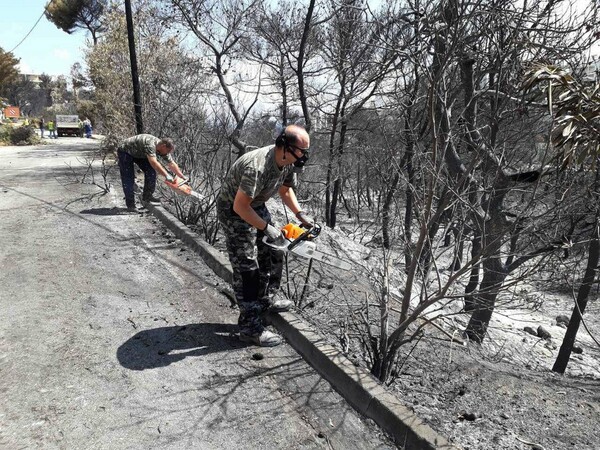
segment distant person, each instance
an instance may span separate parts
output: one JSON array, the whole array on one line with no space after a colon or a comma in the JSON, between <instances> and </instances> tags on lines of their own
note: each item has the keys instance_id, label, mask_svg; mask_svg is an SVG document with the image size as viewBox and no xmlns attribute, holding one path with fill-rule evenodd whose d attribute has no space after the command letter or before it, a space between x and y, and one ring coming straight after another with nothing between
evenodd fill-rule
<instances>
[{"instance_id":1,"label":"distant person","mask_svg":"<svg viewBox=\"0 0 600 450\"><path fill-rule=\"evenodd\" d=\"M91 138L92 136L92 126L91 122L87 117L83 122L83 126L86 139L87 138Z\"/></svg>"},{"instance_id":2,"label":"distant person","mask_svg":"<svg viewBox=\"0 0 600 450\"><path fill-rule=\"evenodd\" d=\"M39 122L39 126L41 138L45 137L44 136L44 127L45 125L44 120L42 117Z\"/></svg>"},{"instance_id":3,"label":"distant person","mask_svg":"<svg viewBox=\"0 0 600 450\"><path fill-rule=\"evenodd\" d=\"M83 121L80 119L78 119L79 133L79 137L83 138L84 136L84 128Z\"/></svg>"},{"instance_id":4,"label":"distant person","mask_svg":"<svg viewBox=\"0 0 600 450\"><path fill-rule=\"evenodd\" d=\"M301 170L308 158L310 139L305 129L294 124L285 128L277 138L275 144L244 153L231 167L222 184L217 200L217 214L225 235L227 249L233 272L233 287L240 313L238 321L240 340L266 347L280 345L282 338L266 329L263 316L266 311L286 311L293 305L289 299L277 298L281 280L283 264L283 253L263 243L263 236L275 244L285 242L281 231L273 223L265 202L277 193L304 226L311 227L315 222L300 209L294 190L297 169Z\"/></svg>"},{"instance_id":5,"label":"distant person","mask_svg":"<svg viewBox=\"0 0 600 450\"><path fill-rule=\"evenodd\" d=\"M135 212L135 201L134 190L135 178L134 163L144 172L144 184L142 196L142 201L159 204L160 200L154 196L157 172L169 181L173 181L173 176L169 171L181 178L186 179L170 154L174 149L173 141L168 138L158 138L148 134L140 134L126 139L118 149L118 156L121 179L126 202L127 209ZM163 164L170 170L166 170Z\"/></svg>"},{"instance_id":6,"label":"distant person","mask_svg":"<svg viewBox=\"0 0 600 450\"><path fill-rule=\"evenodd\" d=\"M48 121L47 125L48 133L49 131L49 136L50 140L52 138L57 139L56 131L55 127L55 123L52 121Z\"/></svg>"}]
</instances>

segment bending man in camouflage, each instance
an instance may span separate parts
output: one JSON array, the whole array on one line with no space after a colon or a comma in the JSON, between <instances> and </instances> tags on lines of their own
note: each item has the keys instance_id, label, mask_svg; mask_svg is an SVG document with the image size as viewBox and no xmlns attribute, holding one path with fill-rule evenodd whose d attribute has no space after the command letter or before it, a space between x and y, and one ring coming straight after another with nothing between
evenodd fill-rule
<instances>
[{"instance_id":1,"label":"bending man in camouflage","mask_svg":"<svg viewBox=\"0 0 600 450\"><path fill-rule=\"evenodd\" d=\"M144 172L144 183L142 200L146 202L159 203L159 199L153 196L156 185L156 171L171 182L174 177L164 168L163 164L178 177L185 178L170 154L174 149L173 141L168 138L160 139L148 134L140 134L127 139L123 143L118 149L118 156L121 179L127 207L131 211L135 210L134 184L135 180L134 163Z\"/></svg>"},{"instance_id":2,"label":"bending man in camouflage","mask_svg":"<svg viewBox=\"0 0 600 450\"><path fill-rule=\"evenodd\" d=\"M273 301L273 296L279 288L282 274L283 254L261 242L264 236L275 242L283 239L281 231L273 225L265 202L278 192L284 203L305 226L312 226L313 221L300 209L294 191L296 180L295 167L302 167L308 158L310 139L305 129L291 124L278 137L275 144L246 153L233 164L223 182L217 202L218 216L224 230L229 257L233 271L233 286L240 313L238 322L241 340L263 346L274 346L282 343L279 336L266 330L262 317L267 310L284 311L290 309L291 301L283 300Z\"/></svg>"}]
</instances>

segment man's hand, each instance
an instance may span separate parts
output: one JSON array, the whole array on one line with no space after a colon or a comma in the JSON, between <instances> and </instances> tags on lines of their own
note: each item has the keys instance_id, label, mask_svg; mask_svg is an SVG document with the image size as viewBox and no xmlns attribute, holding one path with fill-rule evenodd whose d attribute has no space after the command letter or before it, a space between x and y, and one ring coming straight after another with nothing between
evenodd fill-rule
<instances>
[{"instance_id":1,"label":"man's hand","mask_svg":"<svg viewBox=\"0 0 600 450\"><path fill-rule=\"evenodd\" d=\"M296 217L301 223L304 227L308 228L312 228L314 225L314 219L306 214L304 211L298 211L300 212L296 213Z\"/></svg>"},{"instance_id":2,"label":"man's hand","mask_svg":"<svg viewBox=\"0 0 600 450\"><path fill-rule=\"evenodd\" d=\"M284 242L285 242L285 238L282 232L271 224L267 224L267 226L263 231L266 236L267 236L269 241L275 244L280 245Z\"/></svg>"},{"instance_id":3,"label":"man's hand","mask_svg":"<svg viewBox=\"0 0 600 450\"><path fill-rule=\"evenodd\" d=\"M174 176L167 172L166 176L165 177L166 181L171 182L169 183L173 183L175 180Z\"/></svg>"}]
</instances>

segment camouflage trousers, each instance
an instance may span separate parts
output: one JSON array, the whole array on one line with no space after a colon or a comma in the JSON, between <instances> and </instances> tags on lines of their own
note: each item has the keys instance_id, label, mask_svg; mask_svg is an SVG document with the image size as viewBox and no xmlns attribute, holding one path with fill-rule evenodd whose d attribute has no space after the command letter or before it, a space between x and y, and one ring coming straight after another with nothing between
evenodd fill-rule
<instances>
[{"instance_id":1,"label":"camouflage trousers","mask_svg":"<svg viewBox=\"0 0 600 450\"><path fill-rule=\"evenodd\" d=\"M223 202L217 202L217 213L225 235L228 254L233 271L233 288L240 313L238 323L241 332L252 335L260 334L264 329L263 316L269 306L269 299L280 287L283 264L283 253L273 249L262 242L264 235L262 231L257 230L238 216L233 210L231 204ZM253 209L266 222L271 223L271 216L266 206L262 205Z\"/></svg>"}]
</instances>

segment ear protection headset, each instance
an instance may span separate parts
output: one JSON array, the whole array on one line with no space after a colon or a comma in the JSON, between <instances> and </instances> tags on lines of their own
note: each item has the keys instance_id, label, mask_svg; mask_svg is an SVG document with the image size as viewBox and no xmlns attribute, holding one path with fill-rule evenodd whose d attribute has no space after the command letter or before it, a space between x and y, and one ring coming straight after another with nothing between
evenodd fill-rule
<instances>
[{"instance_id":1,"label":"ear protection headset","mask_svg":"<svg viewBox=\"0 0 600 450\"><path fill-rule=\"evenodd\" d=\"M286 149L287 151L288 143L287 136L285 132L285 130L283 130L276 139L275 144L279 147L283 147L285 151Z\"/></svg>"},{"instance_id":2,"label":"ear protection headset","mask_svg":"<svg viewBox=\"0 0 600 450\"><path fill-rule=\"evenodd\" d=\"M288 142L287 136L284 129L279 135L276 139L275 143L277 147L283 147L284 151L283 154L283 158L285 161L286 157L286 153L288 152L289 143Z\"/></svg>"}]
</instances>

